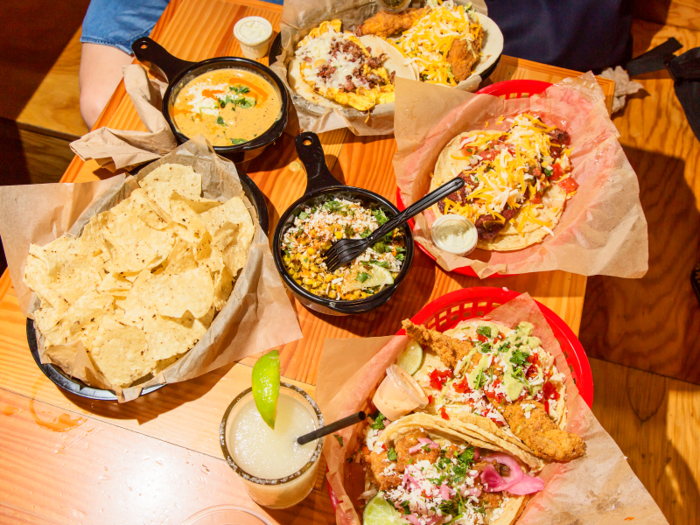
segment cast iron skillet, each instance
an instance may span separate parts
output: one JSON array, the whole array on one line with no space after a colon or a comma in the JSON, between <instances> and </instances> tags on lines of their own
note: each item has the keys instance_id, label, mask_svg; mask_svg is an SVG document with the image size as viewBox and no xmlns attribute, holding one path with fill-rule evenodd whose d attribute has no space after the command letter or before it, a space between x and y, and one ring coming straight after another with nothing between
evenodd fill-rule
<instances>
[{"instance_id":1,"label":"cast iron skillet","mask_svg":"<svg viewBox=\"0 0 700 525\"><path fill-rule=\"evenodd\" d=\"M58 367L52 364L42 364L40 360L34 322L31 318L26 320L26 334L31 353L37 365L46 376L55 384L64 390L81 397L91 399L105 401L116 401L117 397L113 391L91 387L79 380L69 376ZM166 384L159 384L141 390L141 396L150 393L162 388Z\"/></svg>"},{"instance_id":2,"label":"cast iron skillet","mask_svg":"<svg viewBox=\"0 0 700 525\"><path fill-rule=\"evenodd\" d=\"M289 98L285 86L271 69L260 63L241 57L217 57L198 62L184 61L168 53L164 48L148 37L141 37L132 44L132 50L140 62L148 62L163 73L169 83L163 97L162 112L179 143L183 143L190 139L178 130L171 117L170 110L181 89L195 77L211 70L220 69L245 69L268 80L278 93L281 101L280 115L271 128L251 141L239 145L225 146L215 146L214 150L219 154L232 160L237 163L251 160L260 154L264 148L275 141L282 135L288 120Z\"/></svg>"},{"instance_id":3,"label":"cast iron skillet","mask_svg":"<svg viewBox=\"0 0 700 525\"><path fill-rule=\"evenodd\" d=\"M316 296L297 284L284 267L282 256L282 243L284 234L304 206L320 197L330 198L342 194L361 201L368 205L372 203L380 205L390 218L400 213L395 205L379 195L366 189L343 185L333 177L325 163L324 153L317 135L311 132L304 132L295 137L295 144L300 159L304 165L307 173L307 185L304 195L292 204L280 218L273 236L273 255L278 271L286 285L290 288L294 296L306 307L324 314L343 315L363 313L379 307L389 300L408 273L414 255L414 246L412 232L406 223L399 227L404 235L406 252L401 269L395 280L394 284L367 298L351 301L333 300Z\"/></svg>"}]
</instances>

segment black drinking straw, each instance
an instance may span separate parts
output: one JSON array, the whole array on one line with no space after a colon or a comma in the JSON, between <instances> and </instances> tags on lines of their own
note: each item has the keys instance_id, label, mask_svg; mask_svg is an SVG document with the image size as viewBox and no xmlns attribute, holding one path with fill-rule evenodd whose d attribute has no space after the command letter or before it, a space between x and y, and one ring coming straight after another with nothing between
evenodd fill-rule
<instances>
[{"instance_id":1,"label":"black drinking straw","mask_svg":"<svg viewBox=\"0 0 700 525\"><path fill-rule=\"evenodd\" d=\"M347 427L360 421L366 420L366 413L361 411L341 419L335 422L304 435L297 438L297 443L303 445L320 438Z\"/></svg>"}]
</instances>

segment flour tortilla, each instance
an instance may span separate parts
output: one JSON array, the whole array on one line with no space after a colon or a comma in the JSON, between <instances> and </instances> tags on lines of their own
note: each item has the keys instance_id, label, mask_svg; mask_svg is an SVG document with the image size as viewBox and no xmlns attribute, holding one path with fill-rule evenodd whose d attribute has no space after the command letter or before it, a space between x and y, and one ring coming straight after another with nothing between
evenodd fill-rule
<instances>
[{"instance_id":1,"label":"flour tortilla","mask_svg":"<svg viewBox=\"0 0 700 525\"><path fill-rule=\"evenodd\" d=\"M383 53L387 54L388 58L383 65L390 75L394 71L397 77L405 78L416 81L418 77L416 67L407 63L401 52L384 40L373 35L366 35L359 38L364 46L370 48L373 56L377 56ZM312 103L325 108L342 109L347 107L326 98L315 92L311 86L302 79L300 68L301 62L299 58L293 56L288 69L288 82L291 89L296 93Z\"/></svg>"},{"instance_id":2,"label":"flour tortilla","mask_svg":"<svg viewBox=\"0 0 700 525\"><path fill-rule=\"evenodd\" d=\"M420 429L426 432L430 438L441 446L464 443L496 452L502 452L514 456L519 460L521 451L517 450L513 451L496 445L484 438L481 434L473 432L467 428L461 429L438 417L425 414L415 414L403 417L387 426L380 437L380 441L386 444L394 442L402 436L413 430ZM512 495L504 494L505 502L502 513L496 518L488 520L489 525L511 525L521 514L528 500L528 496L520 496Z\"/></svg>"},{"instance_id":3,"label":"flour tortilla","mask_svg":"<svg viewBox=\"0 0 700 525\"><path fill-rule=\"evenodd\" d=\"M526 223L520 234L514 225L519 215L516 215L495 238L487 240L479 238L477 248L489 251L512 251L519 250L540 242L549 234L545 228L532 222ZM462 171L470 166L467 160L460 160L452 157L465 157L460 150L460 142L467 136L473 135L475 131L462 133L450 141L441 153L436 164L430 187L431 191L450 181ZM539 209L539 218L551 224L550 229L554 230L559 221L564 209L566 200L566 192L558 185L554 185L546 190L542 198L543 208ZM443 215L437 203L431 208L437 218ZM491 130L483 130L484 134L493 134Z\"/></svg>"}]
</instances>

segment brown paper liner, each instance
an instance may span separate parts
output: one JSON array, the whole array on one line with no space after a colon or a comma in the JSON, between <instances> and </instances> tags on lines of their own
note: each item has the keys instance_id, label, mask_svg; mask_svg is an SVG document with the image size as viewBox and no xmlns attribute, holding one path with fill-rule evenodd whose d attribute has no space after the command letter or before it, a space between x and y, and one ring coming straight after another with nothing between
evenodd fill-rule
<instances>
[{"instance_id":1,"label":"brown paper liner","mask_svg":"<svg viewBox=\"0 0 700 525\"><path fill-rule=\"evenodd\" d=\"M617 524L629 522L647 525L668 523L659 508L629 466L622 452L600 424L579 394L561 348L538 306L528 294L523 294L490 312L485 318L512 328L524 320L534 325L534 336L541 339L543 347L554 357L558 368L565 376L568 412L566 430L577 433L585 440L587 447L586 455L568 463L550 463L538 474L545 482L545 489L531 499L517 523L523 525L577 524L582 525ZM405 335L381 338L355 339L355 347L362 346L361 352L351 352L347 341L337 339L326 340L318 370L319 382L315 393L318 402L328 422L346 416L366 407L385 374L386 368L395 361L409 340ZM324 453L328 468L327 479L340 503L336 509L336 523L343 525L359 525L361 521L348 497L343 485L347 457L358 448L357 424L338 432L343 438L343 448L335 438L325 438ZM334 365L341 362L342 370Z\"/></svg>"}]
</instances>

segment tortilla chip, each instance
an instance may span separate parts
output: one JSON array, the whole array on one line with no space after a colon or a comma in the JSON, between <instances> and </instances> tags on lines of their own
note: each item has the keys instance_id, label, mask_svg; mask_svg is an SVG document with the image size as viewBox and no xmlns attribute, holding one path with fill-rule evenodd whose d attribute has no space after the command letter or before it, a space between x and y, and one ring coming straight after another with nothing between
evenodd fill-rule
<instances>
[{"instance_id":1,"label":"tortilla chip","mask_svg":"<svg viewBox=\"0 0 700 525\"><path fill-rule=\"evenodd\" d=\"M194 317L190 312L186 312L181 318L176 318L158 315L147 319L144 324L144 329L149 348L155 359L160 361L170 359L174 356L183 354L193 347L205 333L209 326Z\"/></svg>"},{"instance_id":2,"label":"tortilla chip","mask_svg":"<svg viewBox=\"0 0 700 525\"><path fill-rule=\"evenodd\" d=\"M149 374L155 367L156 361L148 347L145 332L138 328L122 324L109 317L103 320L89 352L93 361L108 381L114 386L125 387L137 380Z\"/></svg>"},{"instance_id":3,"label":"tortilla chip","mask_svg":"<svg viewBox=\"0 0 700 525\"><path fill-rule=\"evenodd\" d=\"M223 261L233 276L237 276L238 272L245 264L254 233L254 226L251 216L240 197L234 197L220 206L199 215L201 220L223 254ZM234 224L236 228L234 233L233 229ZM225 240L229 242L224 244Z\"/></svg>"},{"instance_id":4,"label":"tortilla chip","mask_svg":"<svg viewBox=\"0 0 700 525\"><path fill-rule=\"evenodd\" d=\"M164 164L153 171L138 183L148 195L148 197L167 213L170 214L170 198L173 192L176 191L185 198L192 200L197 200L201 194L201 175L195 173L191 167L182 165L170 164Z\"/></svg>"}]
</instances>

